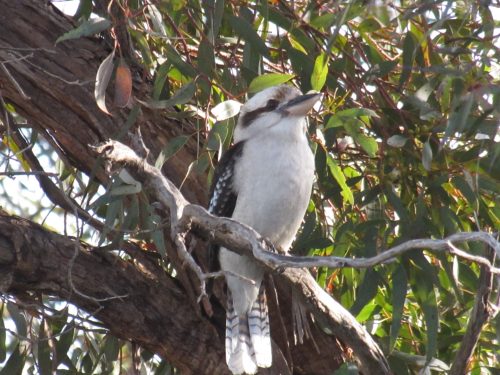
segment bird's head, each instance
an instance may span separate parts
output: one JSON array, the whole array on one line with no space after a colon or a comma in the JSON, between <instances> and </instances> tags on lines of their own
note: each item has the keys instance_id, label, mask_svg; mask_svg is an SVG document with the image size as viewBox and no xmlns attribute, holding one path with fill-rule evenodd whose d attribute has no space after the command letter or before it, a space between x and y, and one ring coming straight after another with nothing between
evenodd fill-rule
<instances>
[{"instance_id":1,"label":"bird's head","mask_svg":"<svg viewBox=\"0 0 500 375\"><path fill-rule=\"evenodd\" d=\"M287 85L280 85L268 88L256 94L243 105L240 111L239 119L235 130L234 137L235 142L249 139L259 135L276 134L282 133L283 135L304 134L306 125L305 117L317 101L321 99L321 94L317 93L303 95L297 88Z\"/></svg>"}]
</instances>

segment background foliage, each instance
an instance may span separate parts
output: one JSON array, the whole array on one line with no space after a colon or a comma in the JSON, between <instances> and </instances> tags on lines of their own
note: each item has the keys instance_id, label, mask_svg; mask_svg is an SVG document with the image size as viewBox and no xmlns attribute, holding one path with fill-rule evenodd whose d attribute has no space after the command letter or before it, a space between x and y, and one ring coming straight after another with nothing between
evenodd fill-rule
<instances>
[{"instance_id":1,"label":"background foliage","mask_svg":"<svg viewBox=\"0 0 500 375\"><path fill-rule=\"evenodd\" d=\"M332 255L367 258L399 243L416 238L442 238L458 231L497 231L500 226L500 145L499 141L500 79L499 7L487 1L368 2L179 0L175 1L116 0L128 13L127 27L131 36L135 62L124 57L123 46L118 46L97 72L96 98L101 109L106 110L105 90L114 87L114 107L130 101L131 78L129 66L141 64L142 74L155 82L153 96L137 101L128 120L131 125L141 106L167 112L170 116L196 122L198 131L172 139L157 160L158 166L184 146L190 136L199 140L199 156L186 173L208 173L209 181L217 158L230 145L239 105L247 94L285 81L298 86L302 91L317 90L324 93L323 105L311 116L309 133L316 157L317 181L303 227L292 250L298 254ZM438 358L434 370L445 369L453 360L468 323L479 282L480 267L457 258L416 250L389 264L367 269L316 269L317 281L366 325L388 354L393 371L398 374L415 373L418 359ZM42 295L46 316L24 314L27 307L3 294L0 346L1 374L13 374L24 368L29 373L105 373L133 367L157 374L175 373L168 363L110 335L92 317L64 303ZM155 227L160 218L141 214L151 209L144 194L118 180L103 193L80 173L63 164L58 170L68 192L76 196L85 190L90 211L102 217L109 226L125 230L125 237L151 241L161 253L165 249L159 231L137 231ZM498 373L500 324L498 315L484 326L469 369L472 374ZM109 36L117 22L102 9L94 8L91 0L81 0L77 13L78 28L61 37L60 41L101 33ZM21 202L9 206L42 223L45 213L38 202ZM472 243L465 250L477 255L490 256L484 246ZM41 159L50 150L33 135L29 133ZM2 163L4 171L23 170L21 157L18 162ZM103 243L107 234L86 232L84 238ZM15 144L4 138L3 153L16 153Z\"/></svg>"}]
</instances>

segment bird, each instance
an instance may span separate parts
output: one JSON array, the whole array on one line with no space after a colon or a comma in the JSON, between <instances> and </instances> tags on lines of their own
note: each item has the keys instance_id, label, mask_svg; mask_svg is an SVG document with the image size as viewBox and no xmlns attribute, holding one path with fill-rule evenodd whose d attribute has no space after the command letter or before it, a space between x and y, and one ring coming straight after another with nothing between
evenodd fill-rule
<instances>
[{"instance_id":1,"label":"bird","mask_svg":"<svg viewBox=\"0 0 500 375\"><path fill-rule=\"evenodd\" d=\"M302 94L300 90L292 86L283 84L265 89L254 95L241 107L233 138L233 145L222 156L215 169L210 191L209 212L218 216L229 217L250 226L282 252L288 251L301 224L310 199L314 177L314 159L307 136L307 114L321 97L319 93ZM264 269L251 256L239 255L221 246L218 250L219 265L225 276L227 288L226 327L225 349L227 366L233 374L256 374L259 367L267 368L272 366L272 351L266 294L263 283Z\"/></svg>"}]
</instances>

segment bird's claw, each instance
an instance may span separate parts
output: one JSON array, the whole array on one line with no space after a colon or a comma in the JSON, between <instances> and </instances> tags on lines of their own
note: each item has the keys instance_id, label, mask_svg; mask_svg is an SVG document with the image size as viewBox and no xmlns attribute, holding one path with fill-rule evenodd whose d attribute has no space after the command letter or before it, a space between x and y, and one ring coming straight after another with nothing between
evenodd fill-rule
<instances>
[{"instance_id":1,"label":"bird's claw","mask_svg":"<svg viewBox=\"0 0 500 375\"><path fill-rule=\"evenodd\" d=\"M266 250L271 252L274 253L279 254L279 252L278 250L272 242L267 238L263 238L264 246Z\"/></svg>"}]
</instances>

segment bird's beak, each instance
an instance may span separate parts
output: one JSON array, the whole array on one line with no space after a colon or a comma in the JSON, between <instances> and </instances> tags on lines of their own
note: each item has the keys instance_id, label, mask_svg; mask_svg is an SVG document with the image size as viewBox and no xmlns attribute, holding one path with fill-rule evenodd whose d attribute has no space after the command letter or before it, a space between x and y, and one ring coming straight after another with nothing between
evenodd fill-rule
<instances>
[{"instance_id":1,"label":"bird's beak","mask_svg":"<svg viewBox=\"0 0 500 375\"><path fill-rule=\"evenodd\" d=\"M307 94L299 96L291 100L282 106L279 110L284 114L290 116L304 116L310 111L317 101L321 99L322 94L318 93L310 93L312 94Z\"/></svg>"}]
</instances>

